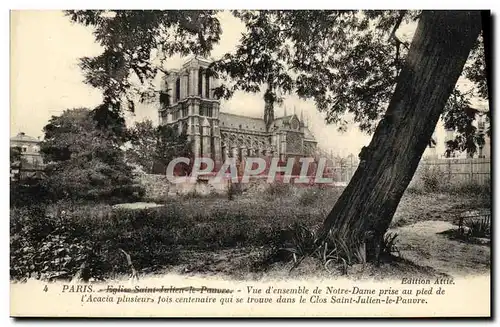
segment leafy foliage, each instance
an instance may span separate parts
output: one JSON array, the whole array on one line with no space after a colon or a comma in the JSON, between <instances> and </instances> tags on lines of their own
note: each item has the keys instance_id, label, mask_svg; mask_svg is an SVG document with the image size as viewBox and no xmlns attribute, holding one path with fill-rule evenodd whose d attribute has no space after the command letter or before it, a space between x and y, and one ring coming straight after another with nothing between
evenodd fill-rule
<instances>
[{"instance_id":1,"label":"leafy foliage","mask_svg":"<svg viewBox=\"0 0 500 327\"><path fill-rule=\"evenodd\" d=\"M10 149L10 163L13 164L19 164L26 161L26 160L22 155L22 151L21 147L17 146L11 146Z\"/></svg>"},{"instance_id":2,"label":"leafy foliage","mask_svg":"<svg viewBox=\"0 0 500 327\"><path fill-rule=\"evenodd\" d=\"M210 67L231 82L222 85L215 93L228 99L236 90L258 92L265 86L266 114L273 104L282 101L281 94L294 93L305 99L313 99L316 103L318 110L326 112L326 122L338 124L340 130L345 130L350 118L359 125L361 130L371 133L384 113L393 92L400 72L408 52L409 42L397 36L400 26L414 23L420 16L420 11L286 11L235 11L235 16L240 17L247 27L234 54L227 54ZM464 71L464 76L476 83L476 90L462 91L457 87L446 108L444 119L448 128L456 130L458 134L453 151L467 149L472 153L482 136L477 136L470 120L462 119L464 109L475 114L476 110L470 110L470 98L477 95L485 98L484 50L480 38L469 59L469 63Z\"/></svg>"},{"instance_id":3,"label":"leafy foliage","mask_svg":"<svg viewBox=\"0 0 500 327\"><path fill-rule=\"evenodd\" d=\"M189 140L185 132L179 134L177 130L169 126L153 126L152 120L144 120L146 121L136 123L129 131L131 147L126 152L128 159L142 167L148 173L155 173L159 172L164 173L166 168L170 161L177 157L193 158L192 148L192 144ZM183 167L186 169L189 167Z\"/></svg>"},{"instance_id":4,"label":"leafy foliage","mask_svg":"<svg viewBox=\"0 0 500 327\"><path fill-rule=\"evenodd\" d=\"M132 181L132 169L124 162L124 152L120 149L121 141L116 131L100 128L98 123L93 117L94 112L87 109L66 110L58 117L53 116L44 128L45 138L41 145L41 152L47 162L46 171L47 177L44 182L46 189L56 199L64 198L81 199L118 199L131 197L140 193L140 189ZM116 126L121 126L118 122Z\"/></svg>"},{"instance_id":5,"label":"leafy foliage","mask_svg":"<svg viewBox=\"0 0 500 327\"><path fill-rule=\"evenodd\" d=\"M296 210L296 206L285 205L280 207L256 197L251 197L242 201L227 201L223 199L214 200L209 197L196 197L192 194L180 199L171 199L161 207L142 209L118 209L106 204L86 204L63 201L49 205L18 208L11 209L11 277L23 278L31 273L31 277L50 278L55 275L72 278L83 262L87 262L89 278L114 278L113 274L129 273L125 259L117 249L121 248L131 255L134 266L140 272L163 269L172 264L187 263L178 258L178 249L183 249L203 251L232 248L240 246L260 248L269 244L275 231L280 230L296 220L310 225L318 222L323 218L310 208ZM48 266L41 275L37 273Z\"/></svg>"},{"instance_id":6,"label":"leafy foliage","mask_svg":"<svg viewBox=\"0 0 500 327\"><path fill-rule=\"evenodd\" d=\"M315 100L319 110L327 113L327 121L333 123L341 123L343 115L348 112L355 114L355 120L361 123L361 129L369 130L391 94L395 79L404 57L398 54L395 59L389 57L394 54L393 46L387 41L387 31L393 26L386 21L394 21L398 16L397 12L380 12L363 15L356 11L286 11L245 11L235 12L235 16L239 17L244 21L247 31L243 36L235 54L227 54L212 65L213 70L222 72L235 82L229 87L223 86L215 93L227 98L236 90L258 92L263 84L267 84L265 97L278 103L282 100L281 95L293 92L304 98L311 98ZM375 29L369 29L380 17L380 22Z\"/></svg>"},{"instance_id":7,"label":"leafy foliage","mask_svg":"<svg viewBox=\"0 0 500 327\"><path fill-rule=\"evenodd\" d=\"M67 224L62 224L61 220L46 215L43 207L37 206L16 209L11 216L11 237L10 241L11 255L10 273L12 278L33 277L46 279L59 278L71 278L79 268L92 254L92 243L72 234Z\"/></svg>"},{"instance_id":8,"label":"leafy foliage","mask_svg":"<svg viewBox=\"0 0 500 327\"><path fill-rule=\"evenodd\" d=\"M154 164L157 141L157 132L151 120L146 120L141 122L136 122L134 126L129 129L130 143L130 147L126 151L127 160L132 163L139 165L142 169L148 173L152 173Z\"/></svg>"},{"instance_id":9,"label":"leafy foliage","mask_svg":"<svg viewBox=\"0 0 500 327\"><path fill-rule=\"evenodd\" d=\"M227 81L214 91L216 96L230 98L235 91L256 92L264 91L264 116L268 127L274 116L274 105L283 101L283 95L294 93L305 99L314 99L319 110L326 113L326 122L337 124L343 131L351 119L364 131L371 133L383 114L391 96L408 52L408 39L397 35L401 26L415 23L420 17L420 11L396 10L342 11L330 10L242 10L232 13L245 24L245 30L234 53L227 53L211 65L208 72ZM121 103L127 103L127 108L134 110L134 93L142 100L157 96L150 84L145 90L134 86L130 79L134 77L144 84L148 84L162 68L151 59L160 52L168 57L174 54L208 54L220 38L221 28L215 11L108 11L77 10L66 12L72 21L93 27L96 39L104 48L103 54L94 58L82 58L82 65L87 83L104 90L104 104L109 104L116 110L123 110ZM470 119L462 119L463 112L472 96L487 97L483 43L480 37L462 74L476 84L472 92L456 89L445 110L444 119L448 127L459 133L451 150L469 149L472 153L481 138L471 126Z\"/></svg>"},{"instance_id":10,"label":"leafy foliage","mask_svg":"<svg viewBox=\"0 0 500 327\"><path fill-rule=\"evenodd\" d=\"M268 184L268 187L266 188L266 192L269 197L274 200L277 197L282 197L290 194L291 189L290 184L284 183L281 181L275 181L272 183Z\"/></svg>"},{"instance_id":11,"label":"leafy foliage","mask_svg":"<svg viewBox=\"0 0 500 327\"><path fill-rule=\"evenodd\" d=\"M331 232L325 240L319 244L316 243L317 231L302 223L296 222L288 227L284 234L286 235L285 239L281 240L281 244L285 245L278 250L291 254L295 264L292 269L299 265L302 260L308 256L318 259L327 271L331 273L338 271L345 275L348 271L349 267L355 264L364 264L366 260L365 248L359 244L348 244L347 240L340 234ZM398 234L389 232L384 235L380 245L379 258L390 259L395 253L401 256L398 247L396 246Z\"/></svg>"},{"instance_id":12,"label":"leafy foliage","mask_svg":"<svg viewBox=\"0 0 500 327\"><path fill-rule=\"evenodd\" d=\"M300 195L299 199L299 203L304 206L308 206L314 204L318 199L319 193L319 189L321 188L315 189L317 188L308 188Z\"/></svg>"},{"instance_id":13,"label":"leafy foliage","mask_svg":"<svg viewBox=\"0 0 500 327\"><path fill-rule=\"evenodd\" d=\"M426 192L438 192L442 188L445 181L444 177L444 172L438 168L434 167L425 166L421 178L423 182L423 190Z\"/></svg>"}]
</instances>

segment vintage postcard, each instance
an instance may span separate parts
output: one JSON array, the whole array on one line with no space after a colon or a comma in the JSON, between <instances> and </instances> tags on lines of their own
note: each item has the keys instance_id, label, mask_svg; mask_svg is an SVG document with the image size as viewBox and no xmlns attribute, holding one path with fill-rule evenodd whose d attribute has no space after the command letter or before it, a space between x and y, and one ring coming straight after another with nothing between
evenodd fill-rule
<instances>
[{"instance_id":1,"label":"vintage postcard","mask_svg":"<svg viewBox=\"0 0 500 327\"><path fill-rule=\"evenodd\" d=\"M492 35L490 11L468 10L13 10L10 14L11 27L10 190L10 313L12 317L397 317L408 318L491 317L491 238L492 174L490 101Z\"/></svg>"}]
</instances>

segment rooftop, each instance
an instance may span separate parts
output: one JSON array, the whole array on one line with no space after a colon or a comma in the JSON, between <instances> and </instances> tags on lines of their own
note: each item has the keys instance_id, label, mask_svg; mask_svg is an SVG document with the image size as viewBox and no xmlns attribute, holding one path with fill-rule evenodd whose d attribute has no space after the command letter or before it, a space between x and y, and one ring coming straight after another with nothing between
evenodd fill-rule
<instances>
[{"instance_id":1,"label":"rooftop","mask_svg":"<svg viewBox=\"0 0 500 327\"><path fill-rule=\"evenodd\" d=\"M252 130L257 131L265 131L266 129L264 121L262 118L252 117L234 114L224 112L220 112L219 117L220 121L220 125L223 129L224 127L231 128L240 128L240 124L242 129Z\"/></svg>"},{"instance_id":2,"label":"rooftop","mask_svg":"<svg viewBox=\"0 0 500 327\"><path fill-rule=\"evenodd\" d=\"M38 143L40 140L34 137L26 135L24 132L20 132L15 136L10 138L10 141L21 142L34 142Z\"/></svg>"}]
</instances>

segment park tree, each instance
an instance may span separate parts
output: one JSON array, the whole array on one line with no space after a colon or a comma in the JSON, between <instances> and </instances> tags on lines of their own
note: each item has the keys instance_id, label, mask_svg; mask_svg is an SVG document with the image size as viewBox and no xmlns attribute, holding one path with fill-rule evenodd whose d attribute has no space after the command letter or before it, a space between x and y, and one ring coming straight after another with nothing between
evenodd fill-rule
<instances>
[{"instance_id":1,"label":"park tree","mask_svg":"<svg viewBox=\"0 0 500 327\"><path fill-rule=\"evenodd\" d=\"M413 175L426 147L430 142L439 117L443 118L446 127L457 131L457 136L449 145L452 151L458 149L474 152L484 141L473 125L477 111L469 105L471 96L487 97L484 54L482 45L480 12L435 11L394 11L248 11L235 13L246 23L247 31L235 53L226 55L212 65L212 69L231 79L233 84L223 85L217 91L222 97L230 97L235 90L257 92L263 86L268 94L270 89L265 77L278 75L282 91L295 93L306 99L313 99L319 110L325 112L327 122L338 124L340 129L346 128L348 115L364 131L374 135L370 144L359 154L361 163L349 184L325 221L317 236L317 244L321 245L327 237L343 244L347 258L369 259L378 257L377 251L402 196ZM402 24L413 24L419 24L411 44L396 34ZM465 92L456 86L460 74L476 83L476 88ZM270 107L266 101L265 111Z\"/></svg>"},{"instance_id":2,"label":"park tree","mask_svg":"<svg viewBox=\"0 0 500 327\"><path fill-rule=\"evenodd\" d=\"M150 119L145 121L137 122L129 129L129 143L126 149L126 155L127 161L140 167L145 173L153 173L157 140L157 130Z\"/></svg>"},{"instance_id":3,"label":"park tree","mask_svg":"<svg viewBox=\"0 0 500 327\"><path fill-rule=\"evenodd\" d=\"M100 128L98 123L94 118L94 112L85 108L66 110L59 116L53 116L44 128L45 137L40 146L40 151L47 165L45 170L47 177L44 182L46 188L54 199L119 200L126 200L140 194L140 188L136 186L133 180L132 169L124 160L124 154L120 147L123 143L118 140L114 131L107 128Z\"/></svg>"},{"instance_id":4,"label":"park tree","mask_svg":"<svg viewBox=\"0 0 500 327\"><path fill-rule=\"evenodd\" d=\"M165 173L166 168L172 159L179 157L193 158L192 145L185 133L180 133L172 127L162 125L158 126L154 126L152 120L146 120L141 122L137 122L129 130L129 137L130 145L126 151L127 157L130 161L141 166L146 173Z\"/></svg>"},{"instance_id":5,"label":"park tree","mask_svg":"<svg viewBox=\"0 0 500 327\"><path fill-rule=\"evenodd\" d=\"M462 72L467 59L481 31L481 12L455 11L423 11L415 34L397 81L396 87L383 118L378 124L369 146L360 153L361 162L353 177L325 221L318 235L319 242L332 234L334 238L341 239L349 244L353 255L360 251L355 246L366 247L366 256L370 259L376 258L382 241L402 196L413 176L423 153L451 94Z\"/></svg>"},{"instance_id":6,"label":"park tree","mask_svg":"<svg viewBox=\"0 0 500 327\"><path fill-rule=\"evenodd\" d=\"M352 119L364 131L374 135L370 144L359 154L361 162L354 176L327 218L317 237L318 244L328 236L343 240L351 255L365 244L368 260L372 257L416 168L440 117L444 119L446 126L458 132L457 147L475 148L477 141L471 118L477 113L470 108L469 99L476 93L485 99L488 95L484 74L485 68L480 13L468 11L298 11L284 10L280 11L238 11L234 14L244 22L246 29L234 55L227 54L210 66L210 72L220 78L227 77L230 82L221 85L215 92L220 97L229 97L237 90L252 92L264 91L266 123L272 120L274 107L286 93L294 93L305 99L313 99L319 111L326 113L326 122L336 124L343 130ZM136 48L144 53L140 72L155 68L147 59L153 49L161 44L173 45L156 30L161 17L176 17L171 25L180 28L179 38L194 35L209 42L187 42L187 47L165 47L167 54L183 53L207 53L219 37L220 29L215 12L201 12L186 14L199 18L183 20L184 12L117 12L109 18L92 19L106 15L84 12L73 13L72 20L96 27L96 39L108 49L96 65L82 63L88 82L97 87L114 88L117 84L114 75L109 73L106 56L122 58L122 82L127 80L128 72L136 70L124 64L137 56L126 52ZM396 33L403 24L417 24L417 29L411 43ZM455 86L461 74L474 82L478 89L466 93ZM134 34L137 28L159 36L162 42L148 36L144 41ZM193 34L184 30L187 21L198 27L198 33ZM130 87L116 87L112 93L123 95ZM122 40L134 39L131 46L124 46ZM146 80L152 76L144 73L142 79ZM107 78L91 78L96 74ZM94 62L95 58L86 61Z\"/></svg>"}]
</instances>

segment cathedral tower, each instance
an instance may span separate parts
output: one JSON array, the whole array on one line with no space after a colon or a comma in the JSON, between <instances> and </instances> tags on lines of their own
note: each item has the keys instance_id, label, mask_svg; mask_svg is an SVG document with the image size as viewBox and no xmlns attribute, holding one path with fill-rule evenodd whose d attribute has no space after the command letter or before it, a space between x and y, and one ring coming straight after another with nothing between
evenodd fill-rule
<instances>
[{"instance_id":1,"label":"cathedral tower","mask_svg":"<svg viewBox=\"0 0 500 327\"><path fill-rule=\"evenodd\" d=\"M169 75L165 77L163 82L164 86L165 94L162 98L162 105L159 111L160 124L174 127L180 132L184 131L187 133L189 140L193 142L193 152L195 157L209 157L215 160L217 165L222 160L219 120L220 101L214 97L214 90L218 85L218 81L207 73L207 68L211 61L199 58L192 58L185 63L180 70L171 70Z\"/></svg>"}]
</instances>

